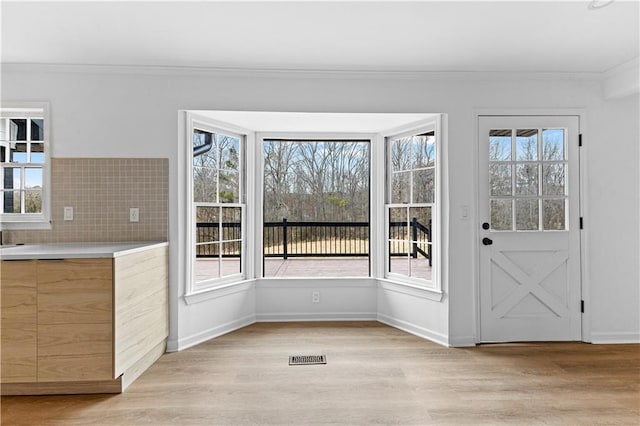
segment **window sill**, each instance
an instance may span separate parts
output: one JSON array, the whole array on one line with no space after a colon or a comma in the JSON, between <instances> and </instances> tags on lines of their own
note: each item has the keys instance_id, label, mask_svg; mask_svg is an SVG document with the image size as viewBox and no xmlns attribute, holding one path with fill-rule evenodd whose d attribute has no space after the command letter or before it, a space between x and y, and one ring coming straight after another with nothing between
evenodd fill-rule
<instances>
[{"instance_id":1,"label":"window sill","mask_svg":"<svg viewBox=\"0 0 640 426\"><path fill-rule=\"evenodd\" d=\"M245 280L241 281L235 282L215 286L187 294L184 297L186 304L189 305L200 303L209 300L227 296L233 294L247 291L253 288L254 280Z\"/></svg>"},{"instance_id":2,"label":"window sill","mask_svg":"<svg viewBox=\"0 0 640 426\"><path fill-rule=\"evenodd\" d=\"M386 279L379 279L378 284L379 288L421 298L441 302L445 294L440 290L426 287L420 285Z\"/></svg>"},{"instance_id":3,"label":"window sill","mask_svg":"<svg viewBox=\"0 0 640 426\"><path fill-rule=\"evenodd\" d=\"M51 230L52 226L50 221L45 219L23 220L19 220L15 219L13 220L6 218L0 218L0 230L42 230Z\"/></svg>"}]
</instances>

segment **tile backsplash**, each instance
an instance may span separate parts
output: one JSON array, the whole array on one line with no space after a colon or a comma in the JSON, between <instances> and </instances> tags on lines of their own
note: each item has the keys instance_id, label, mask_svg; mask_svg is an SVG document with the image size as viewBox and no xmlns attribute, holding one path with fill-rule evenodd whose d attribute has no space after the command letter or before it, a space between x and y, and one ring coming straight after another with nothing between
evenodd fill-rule
<instances>
[{"instance_id":1,"label":"tile backsplash","mask_svg":"<svg viewBox=\"0 0 640 426\"><path fill-rule=\"evenodd\" d=\"M51 201L52 215L52 230L4 231L4 243L40 243L77 242L168 241L168 159L124 158L52 158L52 197ZM139 208L139 222L130 223L129 218L129 208ZM73 207L74 216L72 221L64 221L64 207Z\"/></svg>"}]
</instances>

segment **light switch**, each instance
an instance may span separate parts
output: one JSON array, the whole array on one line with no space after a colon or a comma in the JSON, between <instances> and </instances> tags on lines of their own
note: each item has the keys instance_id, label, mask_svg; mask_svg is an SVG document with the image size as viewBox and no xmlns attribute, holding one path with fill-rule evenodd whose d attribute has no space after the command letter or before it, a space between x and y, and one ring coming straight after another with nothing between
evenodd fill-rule
<instances>
[{"instance_id":1,"label":"light switch","mask_svg":"<svg viewBox=\"0 0 640 426\"><path fill-rule=\"evenodd\" d=\"M130 222L139 222L139 208L130 208Z\"/></svg>"},{"instance_id":2,"label":"light switch","mask_svg":"<svg viewBox=\"0 0 640 426\"><path fill-rule=\"evenodd\" d=\"M470 209L468 205L462 205L460 209L460 219L464 220L468 220L469 218L470 213Z\"/></svg>"},{"instance_id":3,"label":"light switch","mask_svg":"<svg viewBox=\"0 0 640 426\"><path fill-rule=\"evenodd\" d=\"M74 216L74 214L73 207L64 207L64 221L72 221Z\"/></svg>"}]
</instances>

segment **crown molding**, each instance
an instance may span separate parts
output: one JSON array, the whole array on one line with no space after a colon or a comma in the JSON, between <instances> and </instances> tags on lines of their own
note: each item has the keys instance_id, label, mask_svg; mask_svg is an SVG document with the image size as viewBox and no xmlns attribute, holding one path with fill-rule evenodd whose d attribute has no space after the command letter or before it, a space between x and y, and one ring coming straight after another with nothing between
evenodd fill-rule
<instances>
[{"instance_id":1,"label":"crown molding","mask_svg":"<svg viewBox=\"0 0 640 426\"><path fill-rule=\"evenodd\" d=\"M613 68L604 73L603 90L604 99L616 99L636 94L640 92L640 56Z\"/></svg>"},{"instance_id":2,"label":"crown molding","mask_svg":"<svg viewBox=\"0 0 640 426\"><path fill-rule=\"evenodd\" d=\"M474 71L391 71L325 70L268 69L163 66L127 65L73 64L21 63L5 63L0 65L1 72L30 73L83 73L108 74L153 75L215 77L220 78L311 79L364 79L387 80L448 80L461 81L478 80L485 81L497 80L504 81L528 79L535 80L559 80L602 81L605 73L569 72L546 72Z\"/></svg>"}]
</instances>

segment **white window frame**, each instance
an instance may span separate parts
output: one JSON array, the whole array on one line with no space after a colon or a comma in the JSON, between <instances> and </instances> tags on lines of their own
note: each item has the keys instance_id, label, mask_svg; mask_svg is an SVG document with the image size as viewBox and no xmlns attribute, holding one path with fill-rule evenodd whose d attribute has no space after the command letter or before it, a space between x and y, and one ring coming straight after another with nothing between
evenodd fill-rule
<instances>
[{"instance_id":1,"label":"white window frame","mask_svg":"<svg viewBox=\"0 0 640 426\"><path fill-rule=\"evenodd\" d=\"M37 141L43 143L44 149L44 162L42 165L42 213L2 213L0 210L0 229L5 230L24 230L51 229L51 150L52 146L51 142L50 133L51 123L49 109L49 104L44 102L3 102L0 108L0 118L18 118L22 119L37 118L42 118L44 123L43 141ZM30 126L27 126L27 134L30 135Z\"/></svg>"},{"instance_id":2,"label":"white window frame","mask_svg":"<svg viewBox=\"0 0 640 426\"><path fill-rule=\"evenodd\" d=\"M399 284L428 290L435 293L442 294L442 234L441 230L442 216L443 160L441 115L422 123L418 126L393 130L384 134L384 167L386 180L384 186L384 280ZM391 181L390 177L392 172L390 163L391 159L391 141L400 138L425 133L435 131L435 145L436 155L435 168L434 203L394 204L390 202ZM432 248L432 273L431 280L422 279L389 272L389 241L390 237L388 228L389 218L389 209L395 207L413 207L432 206L432 226L431 230Z\"/></svg>"},{"instance_id":3,"label":"white window frame","mask_svg":"<svg viewBox=\"0 0 640 426\"><path fill-rule=\"evenodd\" d=\"M187 225L185 259L187 280L185 296L191 296L236 283L241 283L246 281L248 260L247 241L247 210L248 190L246 182L248 134L241 129L233 128L222 123L218 124L213 120L191 113L187 113L187 119L185 145L185 161L187 180L186 196L187 204ZM240 198L238 203L201 203L205 206L218 207L238 207L242 209L241 220L241 272L223 277L213 278L199 282L195 282L195 264L196 260L194 251L196 238L196 231L195 222L196 208L193 198L193 132L196 129L240 138L240 174L239 178L240 190Z\"/></svg>"}]
</instances>

